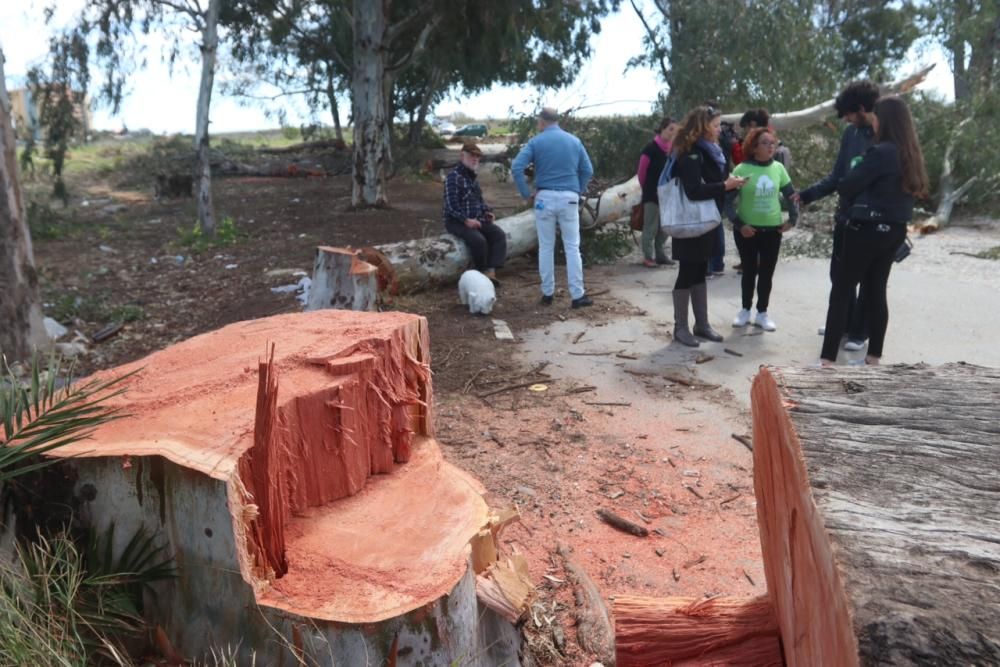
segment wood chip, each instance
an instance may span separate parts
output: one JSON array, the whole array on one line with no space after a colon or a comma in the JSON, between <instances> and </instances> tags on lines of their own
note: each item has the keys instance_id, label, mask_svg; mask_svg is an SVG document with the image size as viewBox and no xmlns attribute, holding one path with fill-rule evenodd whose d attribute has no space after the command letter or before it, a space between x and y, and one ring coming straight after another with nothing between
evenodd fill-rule
<instances>
[{"instance_id":1,"label":"wood chip","mask_svg":"<svg viewBox=\"0 0 1000 667\"><path fill-rule=\"evenodd\" d=\"M680 580L680 576L676 569L677 568L672 568L672 576L675 582L677 582Z\"/></svg>"},{"instance_id":2,"label":"wood chip","mask_svg":"<svg viewBox=\"0 0 1000 667\"><path fill-rule=\"evenodd\" d=\"M704 354L700 354L695 358L695 363L700 365L708 362L714 360L715 357L712 355Z\"/></svg>"},{"instance_id":3,"label":"wood chip","mask_svg":"<svg viewBox=\"0 0 1000 667\"><path fill-rule=\"evenodd\" d=\"M721 501L720 500L720 505L725 505L736 500L742 496L741 492L736 494Z\"/></svg>"},{"instance_id":4,"label":"wood chip","mask_svg":"<svg viewBox=\"0 0 1000 667\"><path fill-rule=\"evenodd\" d=\"M686 485L684 485L684 489L685 488L698 498L704 500L704 497L694 488L690 486Z\"/></svg>"},{"instance_id":5,"label":"wood chip","mask_svg":"<svg viewBox=\"0 0 1000 667\"><path fill-rule=\"evenodd\" d=\"M736 351L729 348L724 348L724 352L731 355L739 357L745 356L741 353Z\"/></svg>"},{"instance_id":6,"label":"wood chip","mask_svg":"<svg viewBox=\"0 0 1000 667\"><path fill-rule=\"evenodd\" d=\"M623 353L616 353L615 357L619 358L631 360L635 360L639 359L639 356Z\"/></svg>"},{"instance_id":7,"label":"wood chip","mask_svg":"<svg viewBox=\"0 0 1000 667\"><path fill-rule=\"evenodd\" d=\"M745 446L749 451L753 452L752 440L750 436L736 434L732 432L731 437Z\"/></svg>"},{"instance_id":8,"label":"wood chip","mask_svg":"<svg viewBox=\"0 0 1000 667\"><path fill-rule=\"evenodd\" d=\"M584 401L585 405L598 406L611 406L628 407L632 405L630 402L606 402Z\"/></svg>"},{"instance_id":9,"label":"wood chip","mask_svg":"<svg viewBox=\"0 0 1000 667\"><path fill-rule=\"evenodd\" d=\"M744 576L751 585L754 586L756 585L754 581L751 576L747 573L745 569L743 569L742 572Z\"/></svg>"},{"instance_id":10,"label":"wood chip","mask_svg":"<svg viewBox=\"0 0 1000 667\"><path fill-rule=\"evenodd\" d=\"M685 570L695 566L700 564L706 561L708 557L703 554L697 558L686 562L682 566Z\"/></svg>"},{"instance_id":11,"label":"wood chip","mask_svg":"<svg viewBox=\"0 0 1000 667\"><path fill-rule=\"evenodd\" d=\"M577 334L576 334L572 340L572 344L575 344L579 342L581 338L585 335L586 331L584 330L585 331L581 331Z\"/></svg>"}]
</instances>

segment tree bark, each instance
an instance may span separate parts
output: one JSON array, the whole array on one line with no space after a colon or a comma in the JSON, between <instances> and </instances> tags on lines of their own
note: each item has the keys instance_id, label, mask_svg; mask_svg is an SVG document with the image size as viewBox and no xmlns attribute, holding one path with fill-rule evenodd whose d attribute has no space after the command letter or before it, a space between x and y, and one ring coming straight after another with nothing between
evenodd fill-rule
<instances>
[{"instance_id":1,"label":"tree bark","mask_svg":"<svg viewBox=\"0 0 1000 667\"><path fill-rule=\"evenodd\" d=\"M10 362L28 359L34 347L41 347L48 342L44 330L37 274L34 263L32 245L27 222L24 202L17 175L16 142L12 122L12 106L6 90L3 53L0 49L0 324L0 354Z\"/></svg>"},{"instance_id":2,"label":"tree bark","mask_svg":"<svg viewBox=\"0 0 1000 667\"><path fill-rule=\"evenodd\" d=\"M770 118L772 127L777 131L794 129L822 122L834 112L835 97L811 107L790 112L776 113L772 114ZM924 80L934 65L929 66L906 78L881 87L883 94L901 94L911 91ZM724 122L738 123L743 112L730 114L724 114L722 118Z\"/></svg>"},{"instance_id":3,"label":"tree bark","mask_svg":"<svg viewBox=\"0 0 1000 667\"><path fill-rule=\"evenodd\" d=\"M353 252L345 249L321 246L317 248L312 281L306 310L314 310L330 308L360 311L376 311L378 292L377 268L363 261Z\"/></svg>"},{"instance_id":4,"label":"tree bark","mask_svg":"<svg viewBox=\"0 0 1000 667\"><path fill-rule=\"evenodd\" d=\"M352 84L354 176L352 190L352 207L383 207L387 205L386 180L388 158L386 101L384 95L385 63L385 38L387 23L385 3L362 0L353 0L354 42Z\"/></svg>"},{"instance_id":5,"label":"tree bark","mask_svg":"<svg viewBox=\"0 0 1000 667\"><path fill-rule=\"evenodd\" d=\"M1000 395L1000 371L963 364L936 367L906 366L829 369L786 368L760 371L752 386L755 491L767 588L778 619L787 665L1000 665L1000 579L1000 515L1000 485L995 474L1000 465L996 400Z\"/></svg>"},{"instance_id":6,"label":"tree bark","mask_svg":"<svg viewBox=\"0 0 1000 667\"><path fill-rule=\"evenodd\" d=\"M327 67L327 88L326 90L330 106L330 110L335 132L335 137L339 142L343 142L343 132L339 112L339 107L336 95L336 88L334 84L334 77L331 70L331 66L328 62Z\"/></svg>"},{"instance_id":7,"label":"tree bark","mask_svg":"<svg viewBox=\"0 0 1000 667\"><path fill-rule=\"evenodd\" d=\"M940 181L939 203L934 215L918 224L917 227L921 233L932 233L949 224L955 204L959 202L977 181L979 175L973 176L957 188L955 187L952 156L958 139L964 127L972 121L971 117L960 122L952 131L952 135L946 148L942 164L942 170Z\"/></svg>"},{"instance_id":8,"label":"tree bark","mask_svg":"<svg viewBox=\"0 0 1000 667\"><path fill-rule=\"evenodd\" d=\"M215 237L216 226L211 189L211 170L209 144L209 112L217 57L218 39L217 27L222 0L210 0L203 27L201 51L202 57L202 67L197 106L195 146L197 153L198 207L198 215L201 232L208 237Z\"/></svg>"}]
</instances>

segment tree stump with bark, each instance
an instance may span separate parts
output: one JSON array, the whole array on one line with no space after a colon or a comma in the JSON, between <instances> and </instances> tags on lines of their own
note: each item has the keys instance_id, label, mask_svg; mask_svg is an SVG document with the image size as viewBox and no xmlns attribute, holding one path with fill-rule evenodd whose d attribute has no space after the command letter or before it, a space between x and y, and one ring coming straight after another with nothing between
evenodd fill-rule
<instances>
[{"instance_id":1,"label":"tree stump with bark","mask_svg":"<svg viewBox=\"0 0 1000 667\"><path fill-rule=\"evenodd\" d=\"M377 271L376 267L362 260L353 249L318 246L316 253L312 281L306 310L317 310L327 308L361 311L375 311L379 292Z\"/></svg>"},{"instance_id":2,"label":"tree stump with bark","mask_svg":"<svg viewBox=\"0 0 1000 667\"><path fill-rule=\"evenodd\" d=\"M780 628L787 665L1000 665L1000 477L1000 371L962 364L938 367L908 366L837 370L803 369L762 370L752 384L754 480L767 585Z\"/></svg>"}]
</instances>

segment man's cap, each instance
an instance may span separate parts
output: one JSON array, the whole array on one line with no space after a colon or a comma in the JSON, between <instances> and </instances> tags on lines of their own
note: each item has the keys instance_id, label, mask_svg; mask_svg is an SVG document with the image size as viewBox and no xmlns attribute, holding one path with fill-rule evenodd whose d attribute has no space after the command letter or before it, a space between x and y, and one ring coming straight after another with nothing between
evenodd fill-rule
<instances>
[{"instance_id":1,"label":"man's cap","mask_svg":"<svg viewBox=\"0 0 1000 667\"><path fill-rule=\"evenodd\" d=\"M463 144L461 151L474 156L481 157L483 153L480 147L476 143L472 142L468 142Z\"/></svg>"},{"instance_id":2,"label":"man's cap","mask_svg":"<svg viewBox=\"0 0 1000 667\"><path fill-rule=\"evenodd\" d=\"M548 122L556 122L560 119L556 109L552 107L543 107L538 116L541 119Z\"/></svg>"}]
</instances>

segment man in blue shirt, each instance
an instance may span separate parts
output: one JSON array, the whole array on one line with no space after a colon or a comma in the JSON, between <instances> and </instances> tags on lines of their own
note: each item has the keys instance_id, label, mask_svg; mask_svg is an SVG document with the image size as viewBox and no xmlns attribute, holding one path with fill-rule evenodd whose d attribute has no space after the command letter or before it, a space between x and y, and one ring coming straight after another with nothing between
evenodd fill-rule
<instances>
[{"instance_id":1,"label":"man in blue shirt","mask_svg":"<svg viewBox=\"0 0 1000 667\"><path fill-rule=\"evenodd\" d=\"M567 263L567 276L572 308L579 308L593 305L584 289L582 259L580 251L579 199L593 175L593 168L589 157L579 138L559 128L557 110L547 107L542 110L538 118L539 133L526 144L513 161L512 172L515 183L522 197L534 203L535 219L539 245L538 261L541 280L542 304L551 305L555 291L554 252L557 225L561 234ZM534 163L534 196L529 188L524 173L527 166Z\"/></svg>"}]
</instances>

